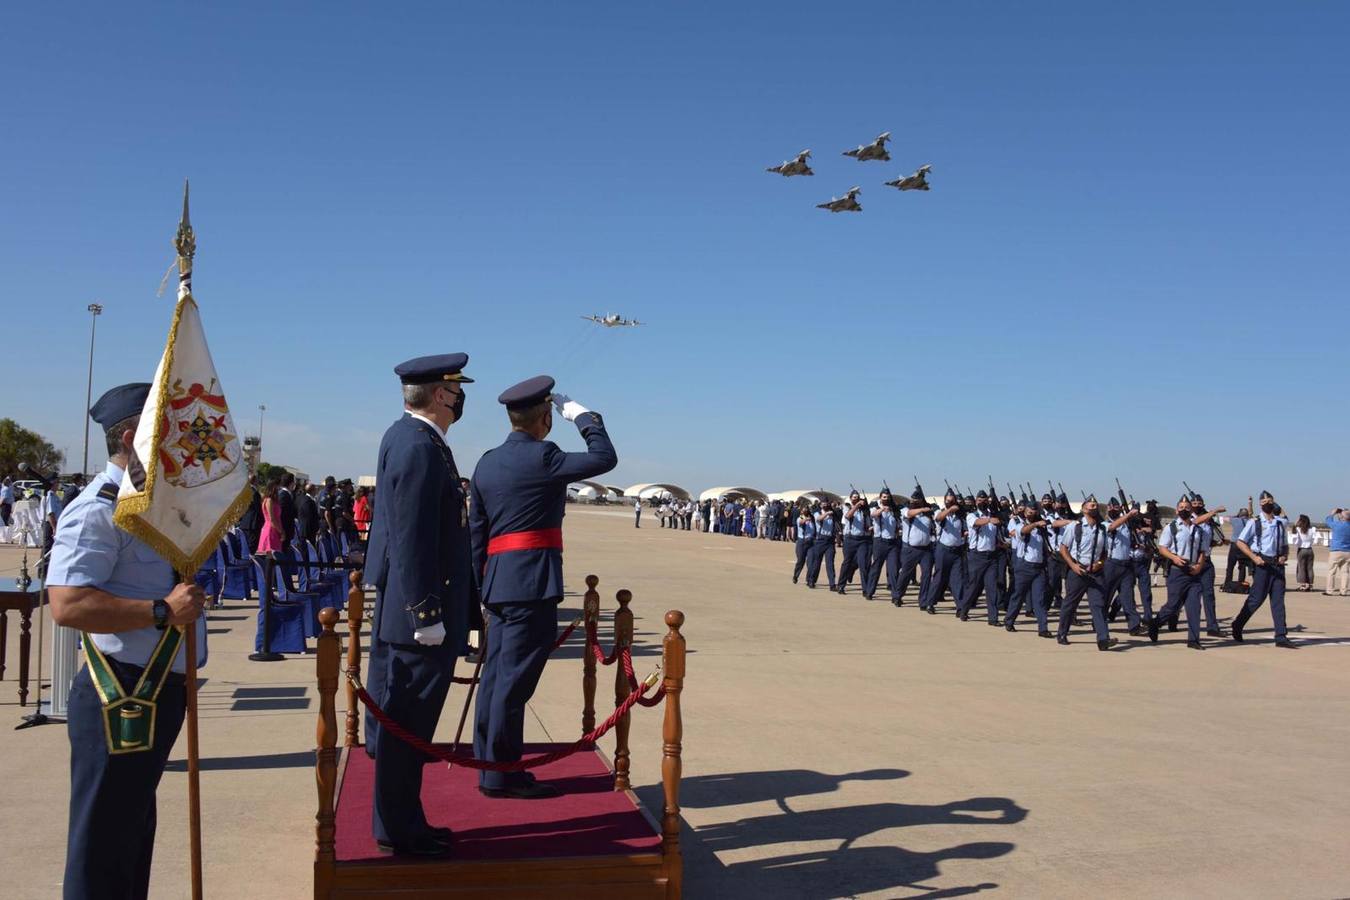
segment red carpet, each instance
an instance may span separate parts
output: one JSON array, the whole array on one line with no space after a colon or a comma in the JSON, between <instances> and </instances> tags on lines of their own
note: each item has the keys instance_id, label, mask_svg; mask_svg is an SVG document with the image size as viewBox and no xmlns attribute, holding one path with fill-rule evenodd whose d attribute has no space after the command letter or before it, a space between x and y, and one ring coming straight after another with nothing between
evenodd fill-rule
<instances>
[{"instance_id":1,"label":"red carpet","mask_svg":"<svg viewBox=\"0 0 1350 900\"><path fill-rule=\"evenodd\" d=\"M660 851L660 837L624 792L614 792L612 772L595 751L581 752L532 771L540 781L552 783L564 793L560 798L536 801L487 799L477 791L478 772L437 762L425 767L422 799L430 825L454 830L454 860L477 860L600 855ZM336 854L339 862L392 858L378 851L371 830L374 766L361 747L350 750L336 810ZM566 745L527 745L526 756L555 750Z\"/></svg>"}]
</instances>

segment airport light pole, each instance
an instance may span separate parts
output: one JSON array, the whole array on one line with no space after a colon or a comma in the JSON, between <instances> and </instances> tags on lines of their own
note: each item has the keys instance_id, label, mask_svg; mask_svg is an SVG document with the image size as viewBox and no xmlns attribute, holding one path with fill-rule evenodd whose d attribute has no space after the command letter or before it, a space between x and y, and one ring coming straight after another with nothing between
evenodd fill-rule
<instances>
[{"instance_id":1,"label":"airport light pole","mask_svg":"<svg viewBox=\"0 0 1350 900\"><path fill-rule=\"evenodd\" d=\"M86 310L91 313L91 327L86 398L83 417L84 423L84 431L83 454L81 473L81 477L87 477L88 471L89 415L88 411L91 405L92 381L92 370L94 354L94 347L97 317L103 312L103 305L96 303L90 303Z\"/></svg>"}]
</instances>

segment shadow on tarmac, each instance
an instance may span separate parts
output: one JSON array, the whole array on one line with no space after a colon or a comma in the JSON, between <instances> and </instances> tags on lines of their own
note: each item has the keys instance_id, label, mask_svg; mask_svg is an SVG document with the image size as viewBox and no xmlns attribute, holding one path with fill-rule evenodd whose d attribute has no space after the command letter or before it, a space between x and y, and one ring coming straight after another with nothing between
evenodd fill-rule
<instances>
[{"instance_id":1,"label":"shadow on tarmac","mask_svg":"<svg viewBox=\"0 0 1350 900\"><path fill-rule=\"evenodd\" d=\"M682 781L681 804L690 809L716 808L773 800L782 812L695 828L683 826L681 841L686 870L686 884L714 885L723 896L758 897L830 898L906 888L905 897L934 898L964 896L999 887L991 882L948 887L926 883L941 877L941 864L948 859L993 859L1013 852L1013 842L969 842L930 852L913 851L897 845L856 847L858 843L886 830L917 825L1005 825L1023 821L1028 812L1008 797L978 797L935 805L886 802L794 812L787 802L791 798L836 792L844 782L900 779L910 774L902 769L879 769L837 775L798 769L693 777ZM807 844L813 842L837 842L838 846L724 864L717 854L730 852L732 858L745 857L745 851L785 844ZM659 784L638 791L645 805L659 811L663 801Z\"/></svg>"}]
</instances>

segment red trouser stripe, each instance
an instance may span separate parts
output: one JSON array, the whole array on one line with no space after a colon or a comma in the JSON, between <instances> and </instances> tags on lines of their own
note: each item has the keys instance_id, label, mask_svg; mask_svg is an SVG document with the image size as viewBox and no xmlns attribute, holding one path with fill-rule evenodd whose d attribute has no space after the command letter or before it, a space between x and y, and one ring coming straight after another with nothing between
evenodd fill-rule
<instances>
[{"instance_id":1,"label":"red trouser stripe","mask_svg":"<svg viewBox=\"0 0 1350 900\"><path fill-rule=\"evenodd\" d=\"M562 528L550 528L504 534L490 539L487 551L489 556L512 551L536 549L563 549Z\"/></svg>"}]
</instances>

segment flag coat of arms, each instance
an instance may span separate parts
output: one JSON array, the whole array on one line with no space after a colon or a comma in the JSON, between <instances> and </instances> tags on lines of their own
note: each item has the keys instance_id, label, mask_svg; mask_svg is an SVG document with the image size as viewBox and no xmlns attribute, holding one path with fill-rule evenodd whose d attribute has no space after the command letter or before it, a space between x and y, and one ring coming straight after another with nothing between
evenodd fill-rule
<instances>
[{"instance_id":1,"label":"flag coat of arms","mask_svg":"<svg viewBox=\"0 0 1350 900\"><path fill-rule=\"evenodd\" d=\"M166 345L136 431L133 447L146 472L141 489L128 476L122 482L113 519L117 525L147 543L186 577L190 577L214 551L222 535L244 512L250 499L242 444L205 339L198 308L185 284L181 289Z\"/></svg>"}]
</instances>

